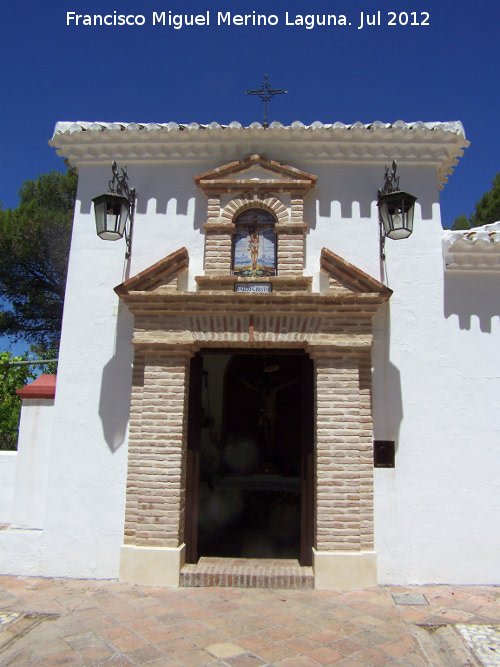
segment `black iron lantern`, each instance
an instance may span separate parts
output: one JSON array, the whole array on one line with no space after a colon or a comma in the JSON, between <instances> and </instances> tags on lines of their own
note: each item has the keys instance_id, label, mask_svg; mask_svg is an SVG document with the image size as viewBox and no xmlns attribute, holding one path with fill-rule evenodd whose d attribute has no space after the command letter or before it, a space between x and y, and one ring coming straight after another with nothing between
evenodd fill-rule
<instances>
[{"instance_id":1,"label":"black iron lantern","mask_svg":"<svg viewBox=\"0 0 500 667\"><path fill-rule=\"evenodd\" d=\"M98 236L104 240L117 240L123 237L127 220L129 215L129 200L124 196L109 192L93 199L96 223L96 229Z\"/></svg>"},{"instance_id":2,"label":"black iron lantern","mask_svg":"<svg viewBox=\"0 0 500 667\"><path fill-rule=\"evenodd\" d=\"M413 230L414 208L417 197L399 189L399 177L396 177L397 163L393 160L392 167L392 173L386 166L385 175L385 180L383 189L379 189L378 196L378 202L381 230L381 253L382 259L384 259L383 248L386 236L394 240L406 238L411 235Z\"/></svg>"},{"instance_id":3,"label":"black iron lantern","mask_svg":"<svg viewBox=\"0 0 500 667\"><path fill-rule=\"evenodd\" d=\"M386 195L382 195L379 200L379 209L384 229L385 236L394 239L401 239L409 237L413 230L414 204L417 198L411 194L401 191L397 191Z\"/></svg>"},{"instance_id":4,"label":"black iron lantern","mask_svg":"<svg viewBox=\"0 0 500 667\"><path fill-rule=\"evenodd\" d=\"M132 228L135 202L135 189L129 188L126 167L118 173L116 162L112 162L113 179L109 183L109 192L93 198L97 235L104 240L119 240L125 235L127 247L126 258L130 257ZM129 230L127 230L127 220L130 220Z\"/></svg>"}]
</instances>

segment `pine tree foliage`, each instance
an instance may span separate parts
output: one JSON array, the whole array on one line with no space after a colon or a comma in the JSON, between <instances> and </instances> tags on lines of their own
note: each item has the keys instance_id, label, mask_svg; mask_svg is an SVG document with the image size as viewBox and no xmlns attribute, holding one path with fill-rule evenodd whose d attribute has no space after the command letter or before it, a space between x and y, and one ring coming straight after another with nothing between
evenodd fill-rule
<instances>
[{"instance_id":1,"label":"pine tree foliage","mask_svg":"<svg viewBox=\"0 0 500 667\"><path fill-rule=\"evenodd\" d=\"M452 230L459 230L470 229L474 227L478 227L500 221L500 171L492 181L492 188L482 196L480 200L475 203L475 212L468 217L464 214L456 218L452 226Z\"/></svg>"},{"instance_id":2,"label":"pine tree foliage","mask_svg":"<svg viewBox=\"0 0 500 667\"><path fill-rule=\"evenodd\" d=\"M36 378L35 374L30 366L13 366L9 364L12 362L25 360L27 356L21 357L12 357L9 352L0 352L0 450L15 450L17 445L19 419L20 419L21 400L16 393L16 389L20 389L27 383Z\"/></svg>"},{"instance_id":3,"label":"pine tree foliage","mask_svg":"<svg viewBox=\"0 0 500 667\"><path fill-rule=\"evenodd\" d=\"M492 189L484 194L475 206L475 211L471 219L471 225L475 227L493 223L500 220L500 171L493 180L492 185Z\"/></svg>"},{"instance_id":4,"label":"pine tree foliage","mask_svg":"<svg viewBox=\"0 0 500 667\"><path fill-rule=\"evenodd\" d=\"M452 229L455 230L466 230L471 228L471 226L470 222L468 218L465 214L462 214L462 215L456 218L453 224Z\"/></svg>"},{"instance_id":5,"label":"pine tree foliage","mask_svg":"<svg viewBox=\"0 0 500 667\"><path fill-rule=\"evenodd\" d=\"M18 207L14 209L0 210L0 309L0 335L7 335L14 340L23 339L44 349L57 348L60 332L77 178L70 170L65 174L53 171L38 177L36 181L26 181L19 192L20 200Z\"/></svg>"}]
</instances>

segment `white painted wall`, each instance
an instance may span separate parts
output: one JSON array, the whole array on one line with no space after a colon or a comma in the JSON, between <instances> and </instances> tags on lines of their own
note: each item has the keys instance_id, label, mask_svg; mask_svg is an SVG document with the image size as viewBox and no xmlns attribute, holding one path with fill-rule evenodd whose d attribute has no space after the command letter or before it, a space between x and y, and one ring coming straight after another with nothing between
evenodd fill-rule
<instances>
[{"instance_id":1,"label":"white painted wall","mask_svg":"<svg viewBox=\"0 0 500 667\"><path fill-rule=\"evenodd\" d=\"M380 583L424 583L441 582L479 584L499 583L500 535L497 524L500 510L500 483L498 477L500 418L496 405L500 391L498 364L499 328L498 315L485 318L480 315L491 307L491 282L500 287L500 275L476 274L443 277L441 256L430 248L426 256L428 263L425 271L415 268L415 282L401 264L394 261L394 269L402 276L390 303L390 348L384 346L381 333L387 325L382 314L377 317L379 332L374 359L374 401L376 438L395 439L398 445L395 470L375 470L375 521ZM473 301L469 290L457 294L449 282L475 284ZM445 316L450 288L456 301L456 313ZM459 324L470 309L475 313L468 327ZM481 331L480 316L486 328Z\"/></svg>"},{"instance_id":2,"label":"white painted wall","mask_svg":"<svg viewBox=\"0 0 500 667\"><path fill-rule=\"evenodd\" d=\"M500 511L500 481L498 477L500 430L500 415L496 407L500 393L498 354L500 339L500 274L473 272L452 275L443 273L442 236L438 194L432 169L401 169L401 185L418 196L413 236L403 241L387 240L385 272L378 259L377 211L375 202L362 201L348 184L357 182L359 176L346 170L344 177L332 170L329 185L328 176L317 169L316 229L308 235L307 269L313 271L323 245L384 282L395 291L389 303L380 310L374 321L373 400L375 439L396 440L396 469L375 469L375 525L379 583L426 583L439 582L481 584L500 583L500 531L497 526ZM366 169L360 179L364 192L370 192L370 169ZM307 202L308 222L315 218L311 200ZM327 202L333 192L330 211Z\"/></svg>"},{"instance_id":3,"label":"white painted wall","mask_svg":"<svg viewBox=\"0 0 500 667\"><path fill-rule=\"evenodd\" d=\"M385 276L379 258L376 193L384 175L381 167L292 161L292 165L318 175L318 187L306 199L305 218L310 230L306 242L306 274L314 276L314 288L319 290L319 255L324 246L389 285L395 294L375 319L373 406L376 438L397 441L396 469L375 471L376 544L380 583L498 583L499 532L496 526L499 506L498 457L499 416L495 406L499 394L498 351L499 336L498 299L492 307L492 296L500 293L500 276L476 275L444 277L441 253L441 228L435 168L429 167L401 167L401 185L418 196L414 235L403 241L387 241ZM194 187L193 176L223 163L218 161L129 165L130 182L138 192L131 264L126 265L124 242L102 242L96 235L90 199L103 191L110 175L109 164L81 167L65 305L43 531L0 531L0 571L76 577L117 577L123 531L131 373L133 319L120 303L112 288L184 245L190 255L189 288L195 289L194 277L203 273L203 223L206 218L206 197ZM242 156L228 154L227 161Z\"/></svg>"},{"instance_id":4,"label":"white painted wall","mask_svg":"<svg viewBox=\"0 0 500 667\"><path fill-rule=\"evenodd\" d=\"M101 192L109 177L109 164L101 168L81 168L80 173L65 304L60 354L44 537L42 574L51 575L117 578L120 547L123 541L123 535L127 458L127 441L133 349L130 343L133 331L133 319L112 288L184 245L188 248L190 256L190 284L194 287L194 276L202 273L204 240L201 231L206 203L194 187L193 176L211 166L204 164L199 168L129 167L130 181L138 192L131 265L127 267L124 242L104 242L96 236L91 199ZM186 182L192 187L186 193Z\"/></svg>"},{"instance_id":5,"label":"white painted wall","mask_svg":"<svg viewBox=\"0 0 500 667\"><path fill-rule=\"evenodd\" d=\"M16 471L11 522L11 528L43 529L44 521L52 430L54 400L25 398L22 403L18 442Z\"/></svg>"},{"instance_id":6,"label":"white painted wall","mask_svg":"<svg viewBox=\"0 0 500 667\"><path fill-rule=\"evenodd\" d=\"M387 243L389 286L395 289L388 308L376 317L376 341L374 349L374 421L376 438L397 440L396 469L375 469L375 521L380 583L428 583L499 584L500 532L497 525L500 508L500 481L498 477L500 416L495 406L500 394L500 376L498 370L498 349L500 337L498 297L491 298L500 288L500 274L476 273L453 275L443 273L440 226L422 220L409 242ZM434 219L439 223L439 209L434 205Z\"/></svg>"},{"instance_id":7,"label":"white painted wall","mask_svg":"<svg viewBox=\"0 0 500 667\"><path fill-rule=\"evenodd\" d=\"M11 513L13 500L15 481L15 476L17 457L17 451L0 451L0 524L9 524L11 519Z\"/></svg>"}]
</instances>

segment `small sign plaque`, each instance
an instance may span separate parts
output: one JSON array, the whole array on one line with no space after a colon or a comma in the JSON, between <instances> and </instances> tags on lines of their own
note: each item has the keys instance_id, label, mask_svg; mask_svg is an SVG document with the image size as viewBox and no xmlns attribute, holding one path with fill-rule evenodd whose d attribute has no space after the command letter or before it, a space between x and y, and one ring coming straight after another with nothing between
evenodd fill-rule
<instances>
[{"instance_id":1,"label":"small sign plaque","mask_svg":"<svg viewBox=\"0 0 500 667\"><path fill-rule=\"evenodd\" d=\"M272 284L268 282L264 283L234 283L234 291L242 293L242 292L251 293L268 293L272 292Z\"/></svg>"}]
</instances>

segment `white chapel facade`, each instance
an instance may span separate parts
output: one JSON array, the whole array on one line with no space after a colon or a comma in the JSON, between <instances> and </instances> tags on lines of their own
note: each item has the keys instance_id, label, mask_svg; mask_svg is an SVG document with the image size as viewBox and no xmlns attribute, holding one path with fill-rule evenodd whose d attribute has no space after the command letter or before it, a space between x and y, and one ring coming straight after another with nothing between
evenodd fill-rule
<instances>
[{"instance_id":1,"label":"white chapel facade","mask_svg":"<svg viewBox=\"0 0 500 667\"><path fill-rule=\"evenodd\" d=\"M473 364L466 351L480 347L482 356L494 350L499 333L494 309L488 309L499 269L495 260L470 273L443 261L439 192L468 143L460 123L397 123L253 126L59 123L51 143L80 172L51 435L47 439L48 469L42 526L12 526L3 533L2 571L65 576L114 577L141 584L179 586L184 566L205 557L295 559L303 567L311 567L315 588L361 588L383 583L494 583L496 538L477 516L478 507L495 506L493 490L479 484L494 466L494 423L485 406L478 408L479 428L456 411L450 391L467 392L469 384L490 392L493 385L484 363ZM95 235L92 200L105 189L112 160L124 167L137 194L129 258L123 242L105 243ZM387 165L396 159L403 188L417 196L413 235L399 242L388 240L381 255L377 194ZM485 546L481 573L471 571L467 553L456 555L456 545L465 527ZM485 302L480 308L457 294L457 276ZM469 457L479 430L478 458ZM24 554L9 566L14 549Z\"/></svg>"}]
</instances>

